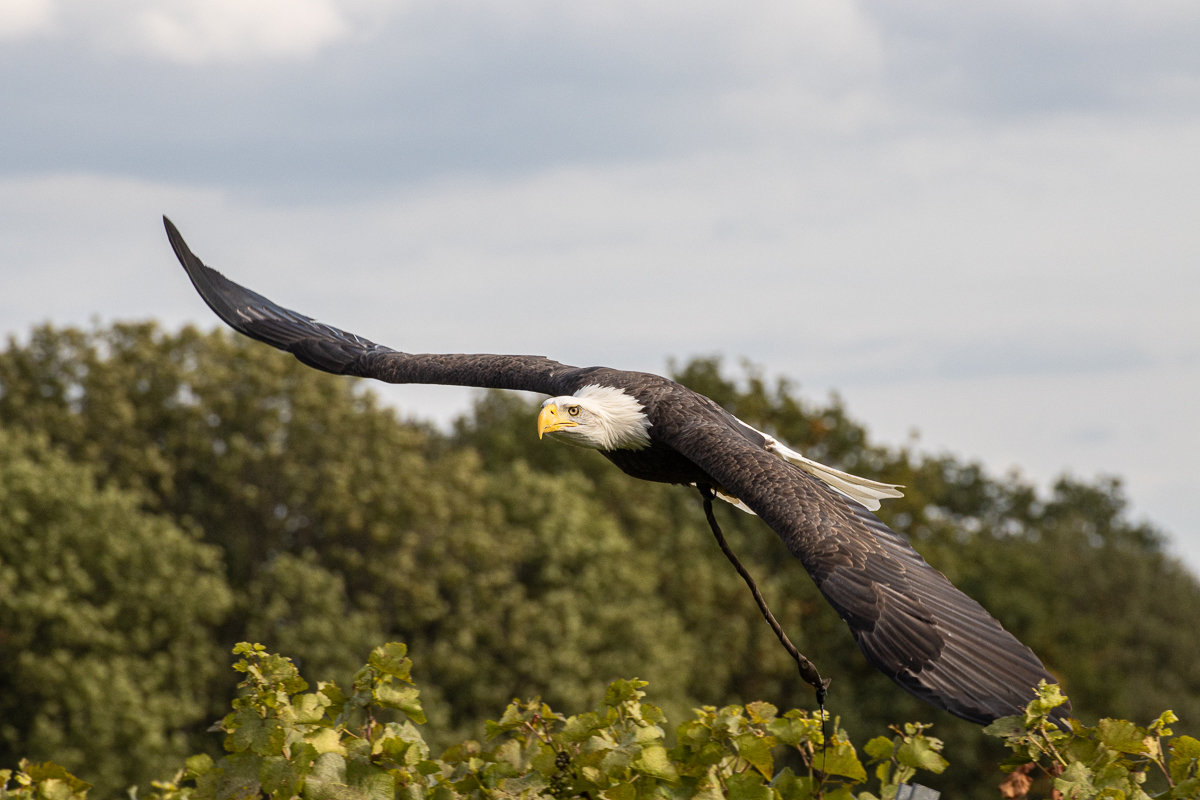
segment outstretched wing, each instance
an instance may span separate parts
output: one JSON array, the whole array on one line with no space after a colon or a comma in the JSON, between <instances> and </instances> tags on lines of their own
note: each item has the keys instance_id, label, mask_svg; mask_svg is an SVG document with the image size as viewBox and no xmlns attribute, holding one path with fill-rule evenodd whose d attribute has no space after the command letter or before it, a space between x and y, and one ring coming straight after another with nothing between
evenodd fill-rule
<instances>
[{"instance_id":1,"label":"outstretched wing","mask_svg":"<svg viewBox=\"0 0 1200 800\"><path fill-rule=\"evenodd\" d=\"M288 310L230 280L202 263L190 250L174 225L164 216L164 224L173 249L201 297L224 322L245 335L291 353L307 365L331 373L373 378L392 383L442 384L532 391L552 395L569 394L577 389L583 371L539 356L440 354L411 354L399 352Z\"/></svg>"},{"instance_id":2,"label":"outstretched wing","mask_svg":"<svg viewBox=\"0 0 1200 800\"><path fill-rule=\"evenodd\" d=\"M666 442L706 471L715 481L754 510L779 536L804 565L824 596L848 625L866 658L903 688L923 700L980 725L1017 712L1034 698L1038 681L1055 682L1032 651L1004 629L983 607L954 587L943 574L931 567L907 542L856 501L834 492L814 477L753 443L703 412L669 433Z\"/></svg>"}]
</instances>

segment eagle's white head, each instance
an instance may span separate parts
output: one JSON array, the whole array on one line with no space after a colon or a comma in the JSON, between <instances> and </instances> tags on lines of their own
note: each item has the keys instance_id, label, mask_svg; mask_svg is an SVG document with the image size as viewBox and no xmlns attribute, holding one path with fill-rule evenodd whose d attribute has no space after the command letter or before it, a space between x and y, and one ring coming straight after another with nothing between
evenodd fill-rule
<instances>
[{"instance_id":1,"label":"eagle's white head","mask_svg":"<svg viewBox=\"0 0 1200 800\"><path fill-rule=\"evenodd\" d=\"M538 418L538 438L547 435L569 444L599 450L642 449L650 445L649 429L651 424L639 403L621 389L596 385L582 387L573 395L550 398L544 402Z\"/></svg>"}]
</instances>

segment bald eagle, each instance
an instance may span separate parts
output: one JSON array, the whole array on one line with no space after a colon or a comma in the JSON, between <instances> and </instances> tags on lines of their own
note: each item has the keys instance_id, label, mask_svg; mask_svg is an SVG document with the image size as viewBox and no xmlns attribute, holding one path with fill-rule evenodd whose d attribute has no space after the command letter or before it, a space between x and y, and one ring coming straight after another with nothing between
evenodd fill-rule
<instances>
[{"instance_id":1,"label":"bald eagle","mask_svg":"<svg viewBox=\"0 0 1200 800\"><path fill-rule=\"evenodd\" d=\"M204 265L189 249L174 225L163 217L170 244L200 295L217 316L238 332L292 354L308 366L335 374L372 378L391 383L439 384L528 391L548 395L537 419L538 434L597 451L630 476L644 480L700 487L759 517L777 533L851 631L866 659L908 693L964 719L983 725L1018 712L1033 698L1038 681L1056 682L1036 656L976 602L961 592L873 513L882 499L901 496L897 486L866 480L811 461L769 435L745 423L708 398L659 375L597 367L577 368L538 356L476 354L411 354L393 350L284 308Z\"/></svg>"}]
</instances>

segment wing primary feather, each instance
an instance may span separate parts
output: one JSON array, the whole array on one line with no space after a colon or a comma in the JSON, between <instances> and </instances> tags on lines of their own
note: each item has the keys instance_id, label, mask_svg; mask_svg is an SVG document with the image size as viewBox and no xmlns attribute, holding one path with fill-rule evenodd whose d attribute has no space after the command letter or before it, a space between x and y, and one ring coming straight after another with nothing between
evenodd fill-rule
<instances>
[{"instance_id":1,"label":"wing primary feather","mask_svg":"<svg viewBox=\"0 0 1200 800\"><path fill-rule=\"evenodd\" d=\"M853 499L845 496L819 478L776 456L732 426L708 423L662 427L669 432L666 442L703 469L731 495L740 499L771 527L804 565L825 597L848 624L866 658L908 692L963 719L984 723L1015 712L1034 698L1038 681L1056 682L1034 654L1001 626L983 607L957 589L915 551L909 543Z\"/></svg>"},{"instance_id":2,"label":"wing primary feather","mask_svg":"<svg viewBox=\"0 0 1200 800\"><path fill-rule=\"evenodd\" d=\"M393 350L281 306L225 277L205 264L192 252L174 224L164 215L164 225L173 250L203 300L226 324L243 334L290 353L309 366L331 373L373 378L387 382L455 385L532 391L551 395L568 394L577 390L589 372L538 356L479 354L410 354Z\"/></svg>"}]
</instances>

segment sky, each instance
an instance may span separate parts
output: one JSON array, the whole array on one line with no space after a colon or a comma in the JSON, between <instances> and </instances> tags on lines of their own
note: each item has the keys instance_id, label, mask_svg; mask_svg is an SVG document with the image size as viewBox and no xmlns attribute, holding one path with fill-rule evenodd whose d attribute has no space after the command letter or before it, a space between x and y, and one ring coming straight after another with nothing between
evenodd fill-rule
<instances>
[{"instance_id":1,"label":"sky","mask_svg":"<svg viewBox=\"0 0 1200 800\"><path fill-rule=\"evenodd\" d=\"M281 304L409 352L511 352L543 354L567 363L664 372L668 359L715 354L793 380L813 402L835 390L877 441L982 461L995 475L1015 470L1044 488L1059 475L1122 477L1134 517L1169 533L1173 551L1200 572L1200 326L1200 5L1190 0L812 0L737 2L596 0L0 0L0 331L22 340L33 325L157 318L169 327L217 324L174 264L159 218L169 214L204 261ZM408 415L444 423L470 406L469 390L386 386L384 396Z\"/></svg>"}]
</instances>

